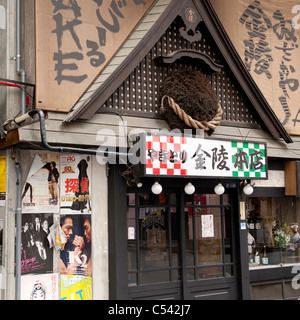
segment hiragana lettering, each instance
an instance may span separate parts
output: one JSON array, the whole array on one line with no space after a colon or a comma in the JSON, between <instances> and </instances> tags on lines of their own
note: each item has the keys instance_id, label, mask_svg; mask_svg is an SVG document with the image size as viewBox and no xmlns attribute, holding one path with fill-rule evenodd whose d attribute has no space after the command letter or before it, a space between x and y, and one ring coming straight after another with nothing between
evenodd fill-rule
<instances>
[{"instance_id":1,"label":"hiragana lettering","mask_svg":"<svg viewBox=\"0 0 300 320\"><path fill-rule=\"evenodd\" d=\"M186 150L183 150L179 152L170 150L170 156L169 161L172 163L177 163L178 159L182 163L184 164L186 162L187 158L187 154Z\"/></svg>"},{"instance_id":2,"label":"hiragana lettering","mask_svg":"<svg viewBox=\"0 0 300 320\"><path fill-rule=\"evenodd\" d=\"M98 67L105 62L106 59L104 54L101 52L96 50L100 49L99 48L99 46L96 42L88 40L87 39L86 45L87 43L87 48L93 49L86 53L88 57L92 56L96 56L98 58L91 58L90 60L90 64L94 67Z\"/></svg>"}]
</instances>

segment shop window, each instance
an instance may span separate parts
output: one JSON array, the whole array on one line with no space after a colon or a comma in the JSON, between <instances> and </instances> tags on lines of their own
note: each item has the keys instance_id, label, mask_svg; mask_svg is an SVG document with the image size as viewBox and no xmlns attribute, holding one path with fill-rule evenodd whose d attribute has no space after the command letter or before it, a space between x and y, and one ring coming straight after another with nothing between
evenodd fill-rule
<instances>
[{"instance_id":1,"label":"shop window","mask_svg":"<svg viewBox=\"0 0 300 320\"><path fill-rule=\"evenodd\" d=\"M300 236L299 232L300 220L300 199L295 197L260 197L256 198L247 198L246 205L247 214L248 240L248 246L249 264L250 268L272 265L292 264L300 262Z\"/></svg>"}]
</instances>

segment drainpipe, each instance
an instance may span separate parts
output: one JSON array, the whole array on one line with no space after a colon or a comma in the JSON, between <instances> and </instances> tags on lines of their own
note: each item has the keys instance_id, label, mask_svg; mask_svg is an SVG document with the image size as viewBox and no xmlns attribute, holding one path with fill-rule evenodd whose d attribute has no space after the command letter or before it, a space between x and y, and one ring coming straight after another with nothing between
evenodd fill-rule
<instances>
[{"instance_id":1,"label":"drainpipe","mask_svg":"<svg viewBox=\"0 0 300 320\"><path fill-rule=\"evenodd\" d=\"M103 151L88 149L79 148L62 146L52 146L48 144L46 134L46 130L44 112L39 109L35 109L28 112L28 115L33 118L35 114L38 114L40 122L40 128L41 140L43 145L46 149L50 151L62 153L67 152L82 154L99 155L105 156L106 153L115 155L121 157L125 157L132 156L132 153L107 151L107 152Z\"/></svg>"},{"instance_id":2,"label":"drainpipe","mask_svg":"<svg viewBox=\"0 0 300 320\"><path fill-rule=\"evenodd\" d=\"M16 69L17 75L21 77L21 81L26 84L26 72L25 70L21 68L21 58L22 60L21 52L22 40L21 42L22 36L22 28L21 23L22 25L21 12L21 0L16 0ZM21 113L22 115L26 113L26 86L22 84L21 101Z\"/></svg>"},{"instance_id":3,"label":"drainpipe","mask_svg":"<svg viewBox=\"0 0 300 320\"><path fill-rule=\"evenodd\" d=\"M20 151L18 147L17 146L15 151L14 153L12 148L12 152L11 157L15 162L15 167L17 178L16 182L17 188L17 201L16 224L16 255L15 253L16 259L16 271L15 294L15 298L16 300L20 300L21 292L21 237L22 215L22 176L21 167L19 161L19 157Z\"/></svg>"},{"instance_id":4,"label":"drainpipe","mask_svg":"<svg viewBox=\"0 0 300 320\"><path fill-rule=\"evenodd\" d=\"M20 300L21 292L21 239L22 217L22 210L21 212L22 204L22 177L21 168L18 159L18 155L14 154L12 156L15 161L15 166L17 177L16 186L17 184L17 201L16 224L16 252L15 254L16 260L15 300ZM22 37L21 4L21 0L16 0L16 71L17 75L21 77L21 81L25 83L26 81L26 74L25 70L21 68L21 55ZM21 99L21 115L24 115L26 112L26 86L22 84ZM20 148L17 148L18 153Z\"/></svg>"}]
</instances>

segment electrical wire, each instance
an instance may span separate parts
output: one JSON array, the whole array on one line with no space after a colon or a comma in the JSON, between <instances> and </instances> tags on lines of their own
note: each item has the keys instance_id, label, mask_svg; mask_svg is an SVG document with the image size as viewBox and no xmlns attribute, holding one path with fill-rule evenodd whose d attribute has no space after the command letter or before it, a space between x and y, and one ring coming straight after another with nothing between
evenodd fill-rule
<instances>
[{"instance_id":1,"label":"electrical wire","mask_svg":"<svg viewBox=\"0 0 300 320\"><path fill-rule=\"evenodd\" d=\"M0 81L0 86L7 86L16 87L22 90L23 91L29 96L33 99L35 98L25 90L21 85L14 83Z\"/></svg>"},{"instance_id":2,"label":"electrical wire","mask_svg":"<svg viewBox=\"0 0 300 320\"><path fill-rule=\"evenodd\" d=\"M16 87L20 89L22 89L22 87L21 86L17 84L4 82L0 81L0 85L9 86Z\"/></svg>"}]
</instances>

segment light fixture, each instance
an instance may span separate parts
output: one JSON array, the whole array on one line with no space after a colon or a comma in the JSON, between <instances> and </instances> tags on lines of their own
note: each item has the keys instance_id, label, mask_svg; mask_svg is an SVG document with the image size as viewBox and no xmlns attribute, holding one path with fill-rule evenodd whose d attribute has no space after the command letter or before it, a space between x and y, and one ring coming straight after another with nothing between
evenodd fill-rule
<instances>
[{"instance_id":1,"label":"light fixture","mask_svg":"<svg viewBox=\"0 0 300 320\"><path fill-rule=\"evenodd\" d=\"M243 191L245 195L250 195L252 194L254 190L252 184L251 186L251 182L249 182L245 184L243 188Z\"/></svg>"},{"instance_id":2,"label":"light fixture","mask_svg":"<svg viewBox=\"0 0 300 320\"><path fill-rule=\"evenodd\" d=\"M225 191L225 190L224 186L220 183L219 183L215 186L214 191L217 195L222 195Z\"/></svg>"},{"instance_id":3,"label":"light fixture","mask_svg":"<svg viewBox=\"0 0 300 320\"><path fill-rule=\"evenodd\" d=\"M152 186L151 189L152 192L157 195L161 193L162 191L162 187L157 180Z\"/></svg>"},{"instance_id":4,"label":"light fixture","mask_svg":"<svg viewBox=\"0 0 300 320\"><path fill-rule=\"evenodd\" d=\"M140 188L143 186L142 182L139 181L137 184L137 187Z\"/></svg>"},{"instance_id":5,"label":"light fixture","mask_svg":"<svg viewBox=\"0 0 300 320\"><path fill-rule=\"evenodd\" d=\"M189 195L193 194L195 192L195 188L193 184L190 182L188 182L184 189L185 193Z\"/></svg>"}]
</instances>

